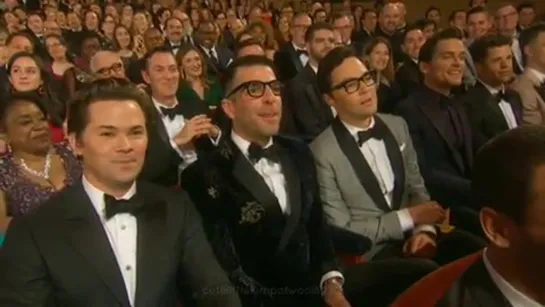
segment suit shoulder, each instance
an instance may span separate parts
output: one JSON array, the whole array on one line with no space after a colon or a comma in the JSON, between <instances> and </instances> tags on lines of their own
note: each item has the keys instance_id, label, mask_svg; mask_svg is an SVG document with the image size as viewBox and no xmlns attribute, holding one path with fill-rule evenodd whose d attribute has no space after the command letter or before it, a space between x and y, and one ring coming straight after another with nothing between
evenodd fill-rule
<instances>
[{"instance_id":1,"label":"suit shoulder","mask_svg":"<svg viewBox=\"0 0 545 307\"><path fill-rule=\"evenodd\" d=\"M406 122L405 121L401 116L397 115L381 113L377 113L377 116L381 119L387 124L402 125Z\"/></svg>"},{"instance_id":2,"label":"suit shoulder","mask_svg":"<svg viewBox=\"0 0 545 307\"><path fill-rule=\"evenodd\" d=\"M333 134L332 129L330 124L324 131L323 131L311 142L309 146L311 150L315 153L320 151L325 147L323 146L332 145L333 138Z\"/></svg>"},{"instance_id":3,"label":"suit shoulder","mask_svg":"<svg viewBox=\"0 0 545 307\"><path fill-rule=\"evenodd\" d=\"M298 154L309 154L310 150L307 144L301 140L290 136L280 135L275 137L275 141L283 147L293 151Z\"/></svg>"}]
</instances>

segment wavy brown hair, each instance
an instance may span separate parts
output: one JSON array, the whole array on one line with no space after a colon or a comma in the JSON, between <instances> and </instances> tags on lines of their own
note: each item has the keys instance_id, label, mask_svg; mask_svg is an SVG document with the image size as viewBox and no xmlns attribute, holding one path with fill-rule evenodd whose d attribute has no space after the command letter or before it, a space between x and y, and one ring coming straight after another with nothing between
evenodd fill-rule
<instances>
[{"instance_id":1,"label":"wavy brown hair","mask_svg":"<svg viewBox=\"0 0 545 307\"><path fill-rule=\"evenodd\" d=\"M194 46L190 44L183 44L179 49L175 56L176 62L179 68L180 72L182 76L182 82L187 82L186 80L184 71L182 69L182 65L184 57L191 51L195 51L198 54L201 61L202 69L202 74L200 79L205 89L209 89L211 82L208 77L207 70L207 63L205 58L201 51Z\"/></svg>"},{"instance_id":2,"label":"wavy brown hair","mask_svg":"<svg viewBox=\"0 0 545 307\"><path fill-rule=\"evenodd\" d=\"M372 52L378 45L383 44L387 47L390 57L387 65L385 69L380 73L390 84L394 81L395 77L395 70L393 62L393 51L391 46L388 40L382 37L374 37L369 43L364 46L363 51L363 57L369 57ZM365 61L366 64L369 65L368 61Z\"/></svg>"}]
</instances>

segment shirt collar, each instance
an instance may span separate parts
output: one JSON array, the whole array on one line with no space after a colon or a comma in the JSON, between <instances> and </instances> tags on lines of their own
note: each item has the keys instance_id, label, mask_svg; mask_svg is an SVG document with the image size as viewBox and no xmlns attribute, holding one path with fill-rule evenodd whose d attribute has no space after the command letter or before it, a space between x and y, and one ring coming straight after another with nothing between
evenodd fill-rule
<instances>
[{"instance_id":1,"label":"shirt collar","mask_svg":"<svg viewBox=\"0 0 545 307\"><path fill-rule=\"evenodd\" d=\"M502 88L500 89L494 88L489 85L481 80L478 81L493 95L494 95L498 94L500 91L504 91L505 89L502 85Z\"/></svg>"},{"instance_id":2,"label":"shirt collar","mask_svg":"<svg viewBox=\"0 0 545 307\"><path fill-rule=\"evenodd\" d=\"M544 306L535 301L516 289L497 272L491 264L488 259L486 255L487 251L485 250L483 253L483 261L486 268L492 280L512 306L537 307L542 307Z\"/></svg>"},{"instance_id":3,"label":"shirt collar","mask_svg":"<svg viewBox=\"0 0 545 307\"><path fill-rule=\"evenodd\" d=\"M346 128L352 137L354 137L357 141L358 137L358 132L365 131L366 131L373 128L375 124L375 120L373 116L368 127L364 129L364 128L357 127L349 124L344 121L341 120L342 123Z\"/></svg>"},{"instance_id":4,"label":"shirt collar","mask_svg":"<svg viewBox=\"0 0 545 307\"><path fill-rule=\"evenodd\" d=\"M249 158L249 154L248 150L251 144L251 142L245 139L239 135L233 130L231 132L231 138L232 140L242 153L245 157ZM273 143L273 141L272 136L269 141L265 147L263 148L267 148L270 147Z\"/></svg>"},{"instance_id":5,"label":"shirt collar","mask_svg":"<svg viewBox=\"0 0 545 307\"><path fill-rule=\"evenodd\" d=\"M84 174L82 177L82 183L84 190L87 194L92 204L99 216L104 217L104 211L105 207L104 198L104 192L93 186L86 178ZM136 194L136 182L134 182L130 189L119 199L129 199Z\"/></svg>"},{"instance_id":6,"label":"shirt collar","mask_svg":"<svg viewBox=\"0 0 545 307\"><path fill-rule=\"evenodd\" d=\"M177 106L179 102L178 102L177 98L175 98L176 100L174 105L172 106L167 106L161 103L152 96L152 100L154 105L156 109L160 111L161 107L162 108L170 109L173 108Z\"/></svg>"},{"instance_id":7,"label":"shirt collar","mask_svg":"<svg viewBox=\"0 0 545 307\"><path fill-rule=\"evenodd\" d=\"M302 50L300 51L304 51L306 50L305 48L301 48L297 47L293 41L291 43L293 47L295 50L295 51Z\"/></svg>"},{"instance_id":8,"label":"shirt collar","mask_svg":"<svg viewBox=\"0 0 545 307\"><path fill-rule=\"evenodd\" d=\"M533 68L526 68L535 75L540 83L544 82L545 80L545 74L540 72Z\"/></svg>"}]
</instances>

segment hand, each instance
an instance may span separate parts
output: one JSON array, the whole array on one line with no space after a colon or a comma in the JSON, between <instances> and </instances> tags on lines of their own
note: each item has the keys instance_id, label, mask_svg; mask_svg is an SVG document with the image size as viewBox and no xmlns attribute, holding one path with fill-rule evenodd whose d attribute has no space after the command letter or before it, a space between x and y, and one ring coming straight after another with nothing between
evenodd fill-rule
<instances>
[{"instance_id":1,"label":"hand","mask_svg":"<svg viewBox=\"0 0 545 307\"><path fill-rule=\"evenodd\" d=\"M342 288L336 283L328 279L325 286L325 290L323 295L326 305L332 307L350 307L349 303L346 299L343 292Z\"/></svg>"},{"instance_id":2,"label":"hand","mask_svg":"<svg viewBox=\"0 0 545 307\"><path fill-rule=\"evenodd\" d=\"M197 137L208 134L214 126L212 124L210 119L205 115L197 115L186 122L186 123L182 130L179 134L175 136L174 141L178 147L182 150L186 150L193 149L193 140Z\"/></svg>"},{"instance_id":3,"label":"hand","mask_svg":"<svg viewBox=\"0 0 545 307\"><path fill-rule=\"evenodd\" d=\"M435 256L437 249L437 245L434 237L430 234L423 232L415 234L406 241L403 248L404 255L407 257L429 258L433 258Z\"/></svg>"},{"instance_id":4,"label":"hand","mask_svg":"<svg viewBox=\"0 0 545 307\"><path fill-rule=\"evenodd\" d=\"M445 211L437 202L432 201L428 202L409 207L408 209L411 216L413 220L416 225L427 224L432 224L441 223L445 218Z\"/></svg>"},{"instance_id":5,"label":"hand","mask_svg":"<svg viewBox=\"0 0 545 307\"><path fill-rule=\"evenodd\" d=\"M220 134L220 130L217 126L213 125L212 126L212 127L208 134L209 134L210 137L215 140Z\"/></svg>"}]
</instances>

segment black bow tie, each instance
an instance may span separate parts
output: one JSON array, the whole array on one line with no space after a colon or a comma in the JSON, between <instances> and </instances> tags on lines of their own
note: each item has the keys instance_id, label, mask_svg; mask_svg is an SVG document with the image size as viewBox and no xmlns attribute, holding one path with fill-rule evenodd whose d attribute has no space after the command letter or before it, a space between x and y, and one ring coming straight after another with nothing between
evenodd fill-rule
<instances>
[{"instance_id":1,"label":"black bow tie","mask_svg":"<svg viewBox=\"0 0 545 307\"><path fill-rule=\"evenodd\" d=\"M248 152L250 160L254 163L256 163L262 158L264 158L276 163L280 163L280 159L275 145L274 144L266 148L264 148L261 146L255 143L251 143L249 147Z\"/></svg>"},{"instance_id":2,"label":"black bow tie","mask_svg":"<svg viewBox=\"0 0 545 307\"><path fill-rule=\"evenodd\" d=\"M373 138L378 140L382 140L383 136L379 129L377 127L376 122L374 126L374 127L364 131L360 131L357 133L358 139L358 144L360 147L366 142L370 139Z\"/></svg>"},{"instance_id":3,"label":"black bow tie","mask_svg":"<svg viewBox=\"0 0 545 307\"><path fill-rule=\"evenodd\" d=\"M160 107L161 112L163 115L163 116L167 117L171 120L175 118L175 116L180 115L182 115L182 111L181 106L179 103L177 105L171 108Z\"/></svg>"},{"instance_id":4,"label":"black bow tie","mask_svg":"<svg viewBox=\"0 0 545 307\"><path fill-rule=\"evenodd\" d=\"M172 50L177 49L181 47L181 44L171 44L171 48Z\"/></svg>"},{"instance_id":5,"label":"black bow tie","mask_svg":"<svg viewBox=\"0 0 545 307\"><path fill-rule=\"evenodd\" d=\"M308 51L306 50L301 49L297 49L296 52L298 56L304 55L308 56Z\"/></svg>"},{"instance_id":6,"label":"black bow tie","mask_svg":"<svg viewBox=\"0 0 545 307\"><path fill-rule=\"evenodd\" d=\"M509 97L506 93L506 92L502 90L503 91L499 91L494 97L496 103L500 103L502 101L509 102Z\"/></svg>"},{"instance_id":7,"label":"black bow tie","mask_svg":"<svg viewBox=\"0 0 545 307\"><path fill-rule=\"evenodd\" d=\"M124 199L116 199L112 196L104 193L105 209L105 215L106 219L110 219L117 214L127 213L129 214L136 215L141 208L142 207L141 203L140 203L135 200L135 196L128 200Z\"/></svg>"}]
</instances>

